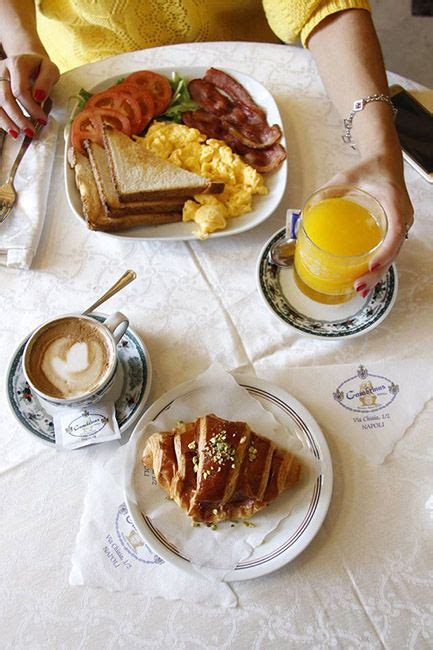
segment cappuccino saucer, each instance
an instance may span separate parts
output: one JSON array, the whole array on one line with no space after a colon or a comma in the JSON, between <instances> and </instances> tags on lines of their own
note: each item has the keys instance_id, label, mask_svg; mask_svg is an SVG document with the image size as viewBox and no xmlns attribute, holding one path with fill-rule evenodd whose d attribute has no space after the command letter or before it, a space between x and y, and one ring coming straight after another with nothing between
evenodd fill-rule
<instances>
[{"instance_id":1,"label":"cappuccino saucer","mask_svg":"<svg viewBox=\"0 0 433 650\"><path fill-rule=\"evenodd\" d=\"M118 357L119 361L115 381L108 397L115 401L116 416L121 433L131 427L141 415L150 392L152 372L150 359L148 351L144 343L135 331L129 327L117 346ZM19 346L12 358L7 373L7 395L9 404L13 414L25 429L48 445L55 446L55 438L53 422L53 415L58 408L41 399L32 392L24 376L22 365L23 354L29 335ZM103 313L91 313L92 317L101 322L106 319Z\"/></svg>"},{"instance_id":2,"label":"cappuccino saucer","mask_svg":"<svg viewBox=\"0 0 433 650\"><path fill-rule=\"evenodd\" d=\"M259 256L257 266L257 284L259 292L268 308L282 321L304 335L330 340L340 340L358 336L364 334L378 326L390 312L396 299L398 288L398 274L394 263L385 275L364 300L359 295L345 303L333 305L319 304L303 294L295 282L293 266L278 267L269 260L269 253L273 245L285 236L285 227L273 234L265 244Z\"/></svg>"}]
</instances>

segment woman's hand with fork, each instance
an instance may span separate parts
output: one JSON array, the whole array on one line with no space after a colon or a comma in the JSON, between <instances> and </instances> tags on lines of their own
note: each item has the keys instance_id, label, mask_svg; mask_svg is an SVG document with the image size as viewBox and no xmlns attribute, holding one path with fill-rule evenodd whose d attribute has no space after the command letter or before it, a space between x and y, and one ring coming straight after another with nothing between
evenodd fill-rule
<instances>
[{"instance_id":1,"label":"woman's hand with fork","mask_svg":"<svg viewBox=\"0 0 433 650\"><path fill-rule=\"evenodd\" d=\"M0 61L0 127L16 139L21 131L28 137L33 137L35 132L34 122L42 125L46 124L46 117L41 104L49 95L53 86L59 78L58 68L54 65L45 53L25 53L6 57ZM30 117L25 116L23 109L28 113Z\"/></svg>"},{"instance_id":2,"label":"woman's hand with fork","mask_svg":"<svg viewBox=\"0 0 433 650\"><path fill-rule=\"evenodd\" d=\"M15 205L17 198L17 193L14 186L14 181L15 175L23 157L34 138L27 135L23 139L21 145L10 170L6 182L0 186L0 225L6 220L11 213ZM43 108L45 119L51 111L52 101L49 97L44 102ZM34 122L34 128L35 132L33 135L38 134L43 127L42 119ZM1 142L0 147L0 153L3 140L0 135ZM46 118L43 122L46 123ZM2 135L5 134L3 130Z\"/></svg>"}]
</instances>

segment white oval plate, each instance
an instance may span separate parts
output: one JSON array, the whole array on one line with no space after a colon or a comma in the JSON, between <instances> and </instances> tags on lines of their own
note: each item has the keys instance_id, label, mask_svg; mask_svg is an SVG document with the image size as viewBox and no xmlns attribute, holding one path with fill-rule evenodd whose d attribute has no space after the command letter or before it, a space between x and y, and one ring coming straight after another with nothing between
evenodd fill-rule
<instances>
[{"instance_id":1,"label":"white oval plate","mask_svg":"<svg viewBox=\"0 0 433 650\"><path fill-rule=\"evenodd\" d=\"M332 492L333 474L331 458L326 441L320 428L310 413L292 396L282 389L260 378L234 374L235 379L243 387L283 424L298 435L311 451L313 455L321 461L322 473L317 479L307 500L293 510L253 553L244 561L240 562L224 579L228 582L251 579L275 571L292 560L308 546L320 528L328 510ZM134 472L137 462L141 464L141 458L137 458L137 449L140 444L143 430L148 423L154 420L177 399L195 389L195 379L180 385L169 391L155 402L142 416L136 426L129 442L126 456L124 481L125 501L137 530L149 547L161 558L194 575L197 573L190 563L169 540L165 539L150 519L140 511L135 495Z\"/></svg>"},{"instance_id":2,"label":"white oval plate","mask_svg":"<svg viewBox=\"0 0 433 650\"><path fill-rule=\"evenodd\" d=\"M265 181L269 191L268 195L253 197L253 210L247 214L229 220L226 229L209 234L209 239L219 238L236 234L246 231L258 225L270 216L278 206L284 194L287 178L287 161L286 159L277 171L265 176ZM163 224L155 226L142 226L119 233L100 233L107 236L123 239L146 240L198 240L193 231L196 225L192 222L181 223ZM246 88L258 105L265 110L269 124L278 124L283 132L280 143L286 148L283 126L280 113L274 99L268 90L260 83L251 77L240 72L224 68L226 72L236 79ZM67 161L67 152L70 145L70 130L68 126L65 130L65 138L66 142L64 164L66 191L67 198L72 211L80 220L84 220L79 192L75 183L75 176ZM171 78L171 74L175 71L189 80L199 77L203 77L208 67L178 65L174 68L168 67L152 68L153 71ZM116 75L86 90L90 92L97 92L105 89L117 82L123 76L127 76L127 70L124 75ZM72 113L72 118L78 110L76 105Z\"/></svg>"}]
</instances>

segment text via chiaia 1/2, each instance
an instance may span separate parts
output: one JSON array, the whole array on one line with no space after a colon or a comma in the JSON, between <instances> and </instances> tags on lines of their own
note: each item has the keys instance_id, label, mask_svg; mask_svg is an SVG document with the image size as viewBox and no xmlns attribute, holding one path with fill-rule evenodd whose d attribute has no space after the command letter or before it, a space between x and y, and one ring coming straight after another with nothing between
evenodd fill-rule
<instances>
[{"instance_id":1,"label":"text via chiaia 1/2","mask_svg":"<svg viewBox=\"0 0 433 650\"><path fill-rule=\"evenodd\" d=\"M390 420L390 413L385 413L380 415L367 415L360 417L353 417L353 422L361 424L362 430L379 429L384 428L386 420Z\"/></svg>"},{"instance_id":2,"label":"text via chiaia 1/2","mask_svg":"<svg viewBox=\"0 0 433 650\"><path fill-rule=\"evenodd\" d=\"M108 534L105 539L107 543L103 548L104 552L111 563L115 568L123 567L128 569L132 568L132 564L125 557L122 551L120 546L114 541L112 537Z\"/></svg>"}]
</instances>

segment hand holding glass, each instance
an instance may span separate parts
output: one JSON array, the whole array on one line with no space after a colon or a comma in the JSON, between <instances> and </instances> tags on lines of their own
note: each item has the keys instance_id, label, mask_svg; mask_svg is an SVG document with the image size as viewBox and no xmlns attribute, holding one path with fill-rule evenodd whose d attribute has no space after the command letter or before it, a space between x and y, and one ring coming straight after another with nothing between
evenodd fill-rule
<instances>
[{"instance_id":1,"label":"hand holding glass","mask_svg":"<svg viewBox=\"0 0 433 650\"><path fill-rule=\"evenodd\" d=\"M300 290L310 298L321 303L334 304L345 302L355 296L354 280L368 271L369 261L382 244L387 232L387 219L383 208L373 196L358 188L343 186L332 186L320 190L311 195L303 208L298 231L295 254L295 280Z\"/></svg>"}]
</instances>

